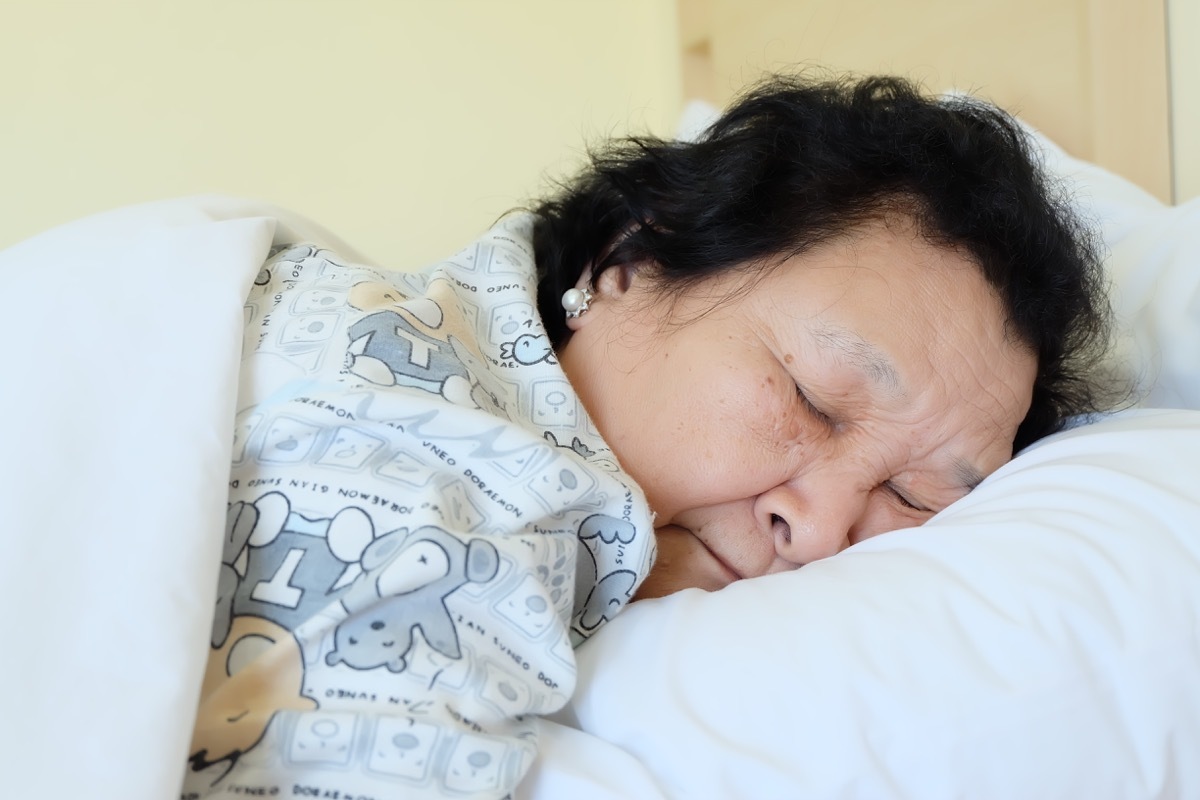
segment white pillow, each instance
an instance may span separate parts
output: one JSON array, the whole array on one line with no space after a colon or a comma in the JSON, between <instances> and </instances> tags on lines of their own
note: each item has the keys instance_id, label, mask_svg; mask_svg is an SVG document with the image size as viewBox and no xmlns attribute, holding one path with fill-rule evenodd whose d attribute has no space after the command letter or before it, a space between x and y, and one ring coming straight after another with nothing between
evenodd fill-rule
<instances>
[{"instance_id":1,"label":"white pillow","mask_svg":"<svg viewBox=\"0 0 1200 800\"><path fill-rule=\"evenodd\" d=\"M1200 408L1200 198L1178 206L1166 206L1134 184L1094 164L1071 157L1047 138L1031 131L1035 145L1041 149L1048 172L1063 179L1070 188L1078 211L1100 229L1107 252L1106 263L1118 325L1118 346L1111 362L1115 370L1139 383L1141 406Z\"/></svg>"},{"instance_id":2,"label":"white pillow","mask_svg":"<svg viewBox=\"0 0 1200 800\"><path fill-rule=\"evenodd\" d=\"M674 798L883 798L1002 800L1200 797L1200 459L1200 412L1138 410L1058 435L1027 451L926 526L878 537L795 572L739 583L713 595L696 590L632 606L579 651L580 682L572 710L583 730L624 747L647 766L667 795Z\"/></svg>"}]
</instances>

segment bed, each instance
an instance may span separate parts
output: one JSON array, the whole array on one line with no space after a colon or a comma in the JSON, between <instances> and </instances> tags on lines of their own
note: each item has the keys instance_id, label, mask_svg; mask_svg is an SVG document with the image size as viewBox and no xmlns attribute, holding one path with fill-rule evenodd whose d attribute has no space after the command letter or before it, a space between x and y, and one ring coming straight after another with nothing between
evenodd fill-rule
<instances>
[{"instance_id":1,"label":"bed","mask_svg":"<svg viewBox=\"0 0 1200 800\"><path fill-rule=\"evenodd\" d=\"M580 683L569 707L540 723L540 756L516 794L524 800L603 798L1184 798L1200 796L1200 414L1200 246L1200 205L1165 206L1133 185L1038 138L1049 170L1072 184L1079 207L1103 232L1121 330L1112 368L1137 381L1137 406L1067 431L1030 449L926 526L872 539L800 571L740 583L713 595L694 590L632 606L578 651ZM312 222L275 207L206 195L123 209L58 228L0 253L8 307L0 319L5 379L0 411L9 422L0 492L5 531L0 569L7 655L0 746L11 796L157 798L177 796L208 636L225 504L244 295L273 242L317 240L352 258L354 250Z\"/></svg>"}]
</instances>

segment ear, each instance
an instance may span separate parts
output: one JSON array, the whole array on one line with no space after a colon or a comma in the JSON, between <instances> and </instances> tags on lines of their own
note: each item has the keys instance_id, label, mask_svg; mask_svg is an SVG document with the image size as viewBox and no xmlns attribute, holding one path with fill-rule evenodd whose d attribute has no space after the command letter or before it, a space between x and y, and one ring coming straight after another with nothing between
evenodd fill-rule
<instances>
[{"instance_id":1,"label":"ear","mask_svg":"<svg viewBox=\"0 0 1200 800\"><path fill-rule=\"evenodd\" d=\"M618 300L630 290L638 273L639 264L623 264L608 268L599 274L592 287L592 272L590 267L582 274L575 288L582 289L587 288L592 291L591 307L594 308L596 304ZM566 318L566 324L569 330L576 331L588 323L589 313L584 313L578 316Z\"/></svg>"}]
</instances>

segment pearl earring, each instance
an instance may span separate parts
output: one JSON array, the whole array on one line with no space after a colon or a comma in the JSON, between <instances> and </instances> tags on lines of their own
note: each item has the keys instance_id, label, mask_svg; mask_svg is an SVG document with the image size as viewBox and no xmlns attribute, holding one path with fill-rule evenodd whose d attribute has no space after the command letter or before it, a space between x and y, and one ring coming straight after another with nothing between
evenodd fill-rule
<instances>
[{"instance_id":1,"label":"pearl earring","mask_svg":"<svg viewBox=\"0 0 1200 800\"><path fill-rule=\"evenodd\" d=\"M566 313L566 318L573 318L578 317L587 311L593 296L591 292L586 287L582 289L576 288L569 289L562 295L561 304Z\"/></svg>"}]
</instances>

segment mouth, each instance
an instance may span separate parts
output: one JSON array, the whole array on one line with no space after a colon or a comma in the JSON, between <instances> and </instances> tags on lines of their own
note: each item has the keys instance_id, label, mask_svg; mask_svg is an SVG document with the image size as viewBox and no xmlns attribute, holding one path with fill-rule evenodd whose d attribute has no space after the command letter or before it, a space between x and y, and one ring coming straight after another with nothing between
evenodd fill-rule
<instances>
[{"instance_id":1,"label":"mouth","mask_svg":"<svg viewBox=\"0 0 1200 800\"><path fill-rule=\"evenodd\" d=\"M714 550L702 539L693 532L692 535L701 545L723 574L723 577L730 582L741 580L743 576L729 564Z\"/></svg>"}]
</instances>

